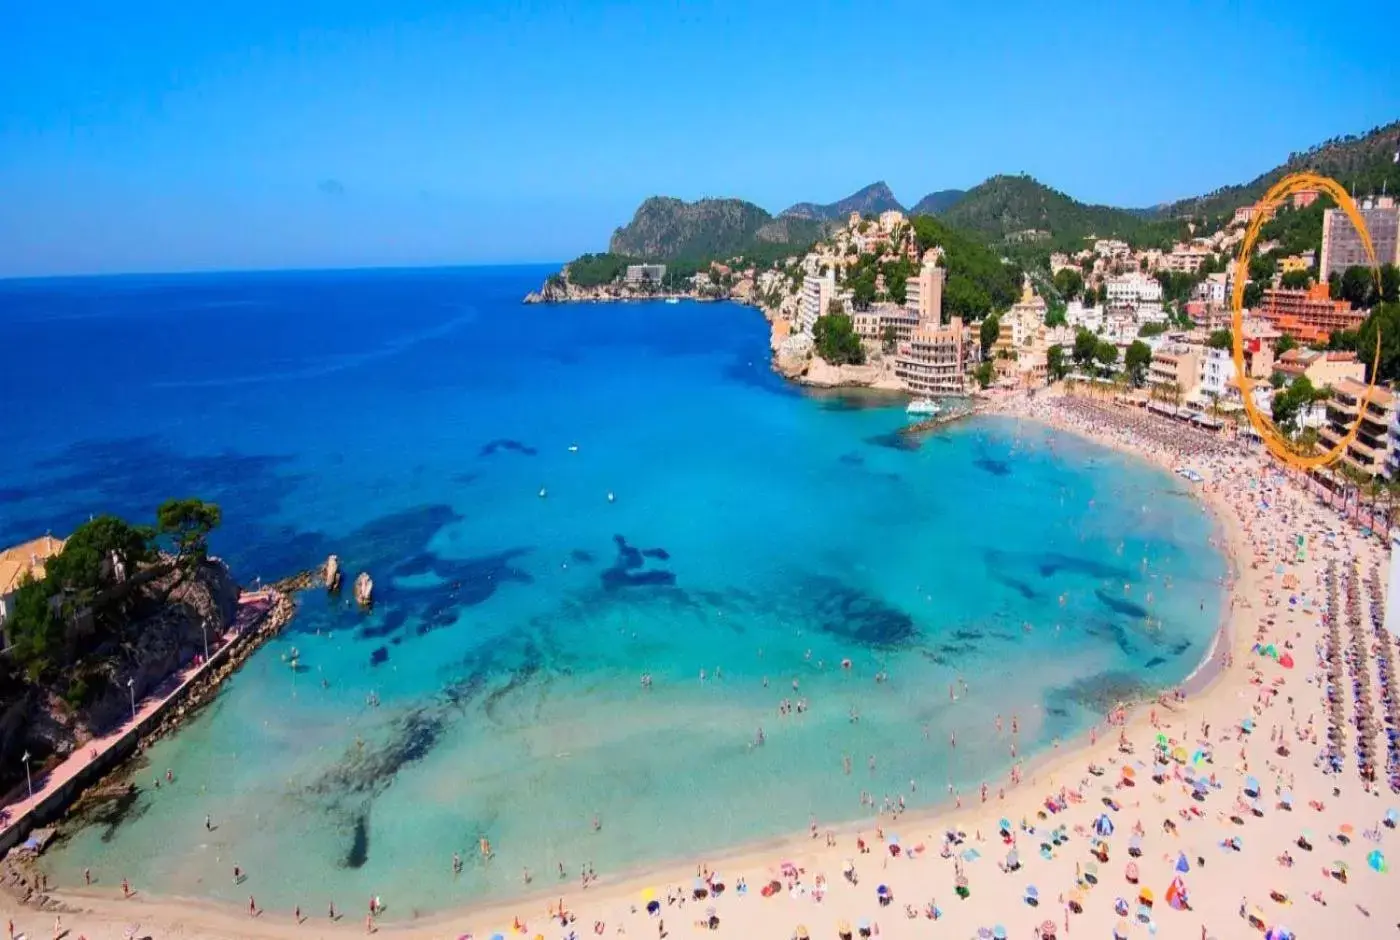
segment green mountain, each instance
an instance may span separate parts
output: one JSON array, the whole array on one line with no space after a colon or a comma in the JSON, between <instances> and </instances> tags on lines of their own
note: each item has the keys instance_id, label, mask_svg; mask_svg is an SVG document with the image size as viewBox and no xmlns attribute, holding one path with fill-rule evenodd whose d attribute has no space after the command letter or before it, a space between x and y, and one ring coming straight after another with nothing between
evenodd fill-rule
<instances>
[{"instance_id":1,"label":"green mountain","mask_svg":"<svg viewBox=\"0 0 1400 940\"><path fill-rule=\"evenodd\" d=\"M892 210L903 211L903 207L885 182L879 181L863 188L845 198L833 203L824 205L807 202L799 203L783 211L779 217L786 217L828 221L845 221L853 211L865 215L877 215L882 212Z\"/></svg>"},{"instance_id":2,"label":"green mountain","mask_svg":"<svg viewBox=\"0 0 1400 940\"><path fill-rule=\"evenodd\" d=\"M1287 174L1307 170L1319 172L1336 180L1359 197L1381 191L1383 184L1392 194L1400 190L1400 120L1359 135L1349 135L1329 140L1300 153L1292 153L1284 163L1244 184L1223 187L1203 196L1181 200L1142 211L1143 215L1157 219L1193 218L1216 224L1239 207L1252 204L1264 195L1271 186Z\"/></svg>"},{"instance_id":3,"label":"green mountain","mask_svg":"<svg viewBox=\"0 0 1400 940\"><path fill-rule=\"evenodd\" d=\"M924 197L909 210L910 216L925 215L939 215L950 209L965 196L966 190L949 189L930 193Z\"/></svg>"},{"instance_id":4,"label":"green mountain","mask_svg":"<svg viewBox=\"0 0 1400 940\"><path fill-rule=\"evenodd\" d=\"M939 216L951 226L977 233L989 241L1019 240L1047 242L1057 247L1072 248L1082 247L1085 237L1118 238L1137 244L1168 243L1177 233L1178 224L1153 220L1123 209L1099 205L1086 205L1025 175L1014 176L1000 175L991 178L968 191Z\"/></svg>"}]
</instances>

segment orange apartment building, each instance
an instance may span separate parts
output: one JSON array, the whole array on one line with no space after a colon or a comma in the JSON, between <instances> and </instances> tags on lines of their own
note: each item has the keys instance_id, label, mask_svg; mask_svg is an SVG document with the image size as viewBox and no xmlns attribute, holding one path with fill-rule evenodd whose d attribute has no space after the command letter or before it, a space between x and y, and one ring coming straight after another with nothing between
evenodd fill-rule
<instances>
[{"instance_id":1,"label":"orange apartment building","mask_svg":"<svg viewBox=\"0 0 1400 940\"><path fill-rule=\"evenodd\" d=\"M1257 315L1267 320L1279 331L1305 344L1325 344L1333 332L1356 329L1364 319L1364 314L1352 310L1350 302L1330 300L1327 283L1321 283L1305 290L1265 289Z\"/></svg>"}]
</instances>

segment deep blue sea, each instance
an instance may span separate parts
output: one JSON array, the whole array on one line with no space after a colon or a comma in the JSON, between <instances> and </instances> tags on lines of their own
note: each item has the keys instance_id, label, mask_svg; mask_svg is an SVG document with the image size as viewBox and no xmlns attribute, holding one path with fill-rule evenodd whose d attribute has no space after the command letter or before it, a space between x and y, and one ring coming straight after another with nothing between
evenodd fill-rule
<instances>
[{"instance_id":1,"label":"deep blue sea","mask_svg":"<svg viewBox=\"0 0 1400 940\"><path fill-rule=\"evenodd\" d=\"M1011 419L976 419L907 447L898 435L904 408L803 395L768 371L767 326L755 310L731 304L521 305L547 268L472 269L236 274L1 282L3 442L0 452L0 544L68 530L95 512L148 520L162 498L196 494L224 508L214 547L245 583L316 566L331 552L375 577L378 603L368 615L311 591L289 631L257 653L198 720L151 751L139 784L173 768L175 785L145 789L125 814L70 834L49 861L60 878L89 867L109 885L124 877L143 890L291 907L381 895L399 916L516 891L526 866L545 883L590 861L601 874L803 829L861 818L860 790L924 805L1006 773L1010 741L994 732L994 715L1019 716L1023 756L1084 729L1104 702L1131 688L1174 684L1198 664L1218 623L1224 562L1207 544L1213 525L1176 479L1142 464ZM779 715L783 698L808 700L804 714ZM483 864L475 848L485 836L497 857ZM232 884L234 863L251 872L248 884ZM458 878L449 869L454 850L467 862Z\"/></svg>"}]
</instances>

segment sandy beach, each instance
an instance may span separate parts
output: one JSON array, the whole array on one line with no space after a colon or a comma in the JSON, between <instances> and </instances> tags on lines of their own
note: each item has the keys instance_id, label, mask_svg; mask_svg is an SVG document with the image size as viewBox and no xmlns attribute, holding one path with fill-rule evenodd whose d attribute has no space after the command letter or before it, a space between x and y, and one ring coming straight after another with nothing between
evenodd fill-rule
<instances>
[{"instance_id":1,"label":"sandy beach","mask_svg":"<svg viewBox=\"0 0 1400 940\"><path fill-rule=\"evenodd\" d=\"M145 894L139 884L128 899L106 873L92 886L51 885L49 910L4 903L16 935L103 938L329 937L374 932L408 938L621 936L762 938L864 936L1005 936L1246 937L1284 928L1302 938L1383 932L1400 922L1400 894L1388 890L1388 861L1399 840L1386 813L1400 804L1386 783L1385 693L1395 646L1379 627L1387 555L1379 539L1364 536L1258 455L1248 455L1165 421L1088 402L1046 395L1001 401L994 410L1059 427L1172 469L1185 465L1203 476L1195 491L1216 516L1234 574L1220 638L1213 653L1181 691L1127 710L1118 720L1019 767L1019 782L1003 778L938 810L887 815L837 829L818 819L811 833L658 871L600 878L583 889L576 874L537 873L516 902L410 919L387 896L385 917L367 920L369 898L335 898L340 919L328 918L328 898L308 898L299 923L291 910L249 911ZM1379 763L1374 783L1365 782L1356 753L1360 734ZM1010 717L985 733L1014 741ZM1336 739L1337 770L1319 756ZM245 890L256 901L258 874L250 871Z\"/></svg>"}]
</instances>

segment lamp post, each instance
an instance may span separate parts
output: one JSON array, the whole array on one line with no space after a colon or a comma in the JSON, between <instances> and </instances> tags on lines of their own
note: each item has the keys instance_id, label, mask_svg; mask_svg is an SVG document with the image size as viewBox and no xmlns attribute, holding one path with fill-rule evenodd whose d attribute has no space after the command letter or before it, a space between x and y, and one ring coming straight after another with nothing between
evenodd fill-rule
<instances>
[{"instance_id":1,"label":"lamp post","mask_svg":"<svg viewBox=\"0 0 1400 940\"><path fill-rule=\"evenodd\" d=\"M31 756L27 749L22 756L22 760L25 766L29 797L33 798L32 778L30 772L30 764Z\"/></svg>"},{"instance_id":2,"label":"lamp post","mask_svg":"<svg viewBox=\"0 0 1400 940\"><path fill-rule=\"evenodd\" d=\"M133 722L136 717L136 707L134 693L134 678L129 678L127 684L130 696L132 714Z\"/></svg>"}]
</instances>

